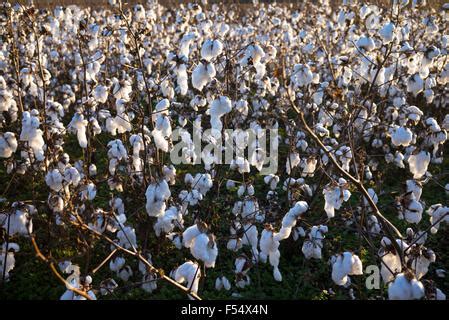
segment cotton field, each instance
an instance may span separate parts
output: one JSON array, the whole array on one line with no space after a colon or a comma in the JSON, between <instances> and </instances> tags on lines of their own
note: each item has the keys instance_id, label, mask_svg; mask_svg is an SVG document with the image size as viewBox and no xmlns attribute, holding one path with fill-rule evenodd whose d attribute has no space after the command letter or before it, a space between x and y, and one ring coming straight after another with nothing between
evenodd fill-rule
<instances>
[{"instance_id":1,"label":"cotton field","mask_svg":"<svg viewBox=\"0 0 449 320\"><path fill-rule=\"evenodd\" d=\"M238 4L197 2L169 5L153 0L139 5L110 0L108 5L91 7L45 7L11 1L0 4L0 298L81 300L110 299L316 299L445 300L449 287L446 271L449 267L449 160L446 155L449 125L449 4L418 0L394 0L379 5L360 0Z\"/></svg>"}]
</instances>

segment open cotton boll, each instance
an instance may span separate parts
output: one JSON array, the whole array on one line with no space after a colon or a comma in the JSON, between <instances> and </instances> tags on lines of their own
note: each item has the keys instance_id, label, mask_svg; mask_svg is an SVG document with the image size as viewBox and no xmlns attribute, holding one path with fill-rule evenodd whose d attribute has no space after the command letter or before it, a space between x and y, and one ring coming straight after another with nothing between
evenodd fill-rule
<instances>
[{"instance_id":1,"label":"open cotton boll","mask_svg":"<svg viewBox=\"0 0 449 320\"><path fill-rule=\"evenodd\" d=\"M45 143L43 137L43 132L39 129L40 123L38 117L38 111L34 109L30 112L25 110L22 115L22 130L20 136L20 141L24 141L28 143L28 145L33 151L34 155L38 161L43 161L45 157L44 156L44 149Z\"/></svg>"},{"instance_id":2,"label":"open cotton boll","mask_svg":"<svg viewBox=\"0 0 449 320\"><path fill-rule=\"evenodd\" d=\"M173 206L166 210L163 216L159 216L157 222L155 223L153 228L154 228L156 236L158 237L163 233L167 234L171 232L176 226L181 227L183 227L183 222L182 213L178 211L178 209L177 208Z\"/></svg>"},{"instance_id":3,"label":"open cotton boll","mask_svg":"<svg viewBox=\"0 0 449 320\"><path fill-rule=\"evenodd\" d=\"M313 258L317 259L321 259L322 257L321 249L323 248L323 241L325 237L324 234L328 232L327 226L319 225L321 226L313 226L311 230L308 235L309 239L305 240L302 247L302 251L306 259L310 259Z\"/></svg>"},{"instance_id":4,"label":"open cotton boll","mask_svg":"<svg viewBox=\"0 0 449 320\"><path fill-rule=\"evenodd\" d=\"M102 85L98 85L94 90L93 92L93 96L96 101L103 104L106 103L106 102L108 98L108 91L109 91L108 87Z\"/></svg>"},{"instance_id":5,"label":"open cotton boll","mask_svg":"<svg viewBox=\"0 0 449 320\"><path fill-rule=\"evenodd\" d=\"M117 233L117 238L119 241L119 245L127 249L136 248L137 246L137 242L136 238L135 229L129 226L122 226Z\"/></svg>"},{"instance_id":6,"label":"open cotton boll","mask_svg":"<svg viewBox=\"0 0 449 320\"><path fill-rule=\"evenodd\" d=\"M224 115L232 111L232 103L230 99L228 97L224 96L220 96L219 98L212 101L210 109L211 121L212 128L216 129L220 131L221 131L221 126L217 126L217 123L214 123L212 119L218 120Z\"/></svg>"},{"instance_id":7,"label":"open cotton boll","mask_svg":"<svg viewBox=\"0 0 449 320\"><path fill-rule=\"evenodd\" d=\"M117 257L115 258L110 260L109 267L111 271L119 273L118 272L125 266L126 260L122 257Z\"/></svg>"},{"instance_id":8,"label":"open cotton boll","mask_svg":"<svg viewBox=\"0 0 449 320\"><path fill-rule=\"evenodd\" d=\"M327 185L323 190L325 201L325 205L324 210L326 211L328 218L333 218L335 215L335 209L339 210L343 203L343 202L348 201L351 195L350 191L346 189L345 185L347 184L346 179L340 178L338 182L338 185L332 184Z\"/></svg>"},{"instance_id":9,"label":"open cotton boll","mask_svg":"<svg viewBox=\"0 0 449 320\"><path fill-rule=\"evenodd\" d=\"M54 169L50 171L49 171L46 176L45 179L47 185L54 191L59 192L63 187L63 177L59 171L60 170Z\"/></svg>"},{"instance_id":10,"label":"open cotton boll","mask_svg":"<svg viewBox=\"0 0 449 320\"><path fill-rule=\"evenodd\" d=\"M287 213L282 220L282 226L279 232L274 236L274 240L278 241L283 240L289 237L292 229L297 223L297 219L301 217L308 209L308 204L304 201L298 201Z\"/></svg>"},{"instance_id":11,"label":"open cotton boll","mask_svg":"<svg viewBox=\"0 0 449 320\"><path fill-rule=\"evenodd\" d=\"M420 182L415 180L410 179L406 181L406 191L407 193L412 192L414 196L416 201L419 201L421 197L422 191L422 186Z\"/></svg>"},{"instance_id":12,"label":"open cotton boll","mask_svg":"<svg viewBox=\"0 0 449 320\"><path fill-rule=\"evenodd\" d=\"M19 245L16 243L10 242L7 244L8 243L3 243L0 248L0 274L4 275L4 277L5 281L9 281L10 277L10 272L14 269L15 265L15 260L14 253L19 251L20 249Z\"/></svg>"},{"instance_id":13,"label":"open cotton boll","mask_svg":"<svg viewBox=\"0 0 449 320\"><path fill-rule=\"evenodd\" d=\"M224 289L227 291L229 291L231 287L231 283L230 282L225 276L220 276L222 277L217 277L216 281L215 282L215 289L218 290Z\"/></svg>"},{"instance_id":14,"label":"open cotton boll","mask_svg":"<svg viewBox=\"0 0 449 320\"><path fill-rule=\"evenodd\" d=\"M166 200L168 200L171 194L169 187L166 180L161 180L158 182L152 183L147 187L145 195L146 197L146 210L149 216L155 217L159 217L164 214L166 206Z\"/></svg>"},{"instance_id":15,"label":"open cotton boll","mask_svg":"<svg viewBox=\"0 0 449 320\"><path fill-rule=\"evenodd\" d=\"M443 206L440 204L436 204L434 205L433 205L426 211L429 216L430 214L430 224L432 225L431 232L432 234L436 234L438 231L441 223L446 222L444 223L449 223L449 207L445 206Z\"/></svg>"},{"instance_id":16,"label":"open cotton boll","mask_svg":"<svg viewBox=\"0 0 449 320\"><path fill-rule=\"evenodd\" d=\"M395 274L402 271L402 265L400 257L398 253L396 253L394 248L391 242L388 238L384 237L381 241L382 248L379 251L378 255L382 261L381 266L381 274L383 282L387 283L393 280ZM407 244L400 240L396 240L399 246L402 250L406 250Z\"/></svg>"},{"instance_id":17,"label":"open cotton boll","mask_svg":"<svg viewBox=\"0 0 449 320\"><path fill-rule=\"evenodd\" d=\"M407 84L407 92L408 92L412 93L415 97L421 92L423 91L424 87L424 81L418 72L408 79Z\"/></svg>"},{"instance_id":18,"label":"open cotton boll","mask_svg":"<svg viewBox=\"0 0 449 320\"><path fill-rule=\"evenodd\" d=\"M407 161L409 165L410 171L413 175L413 179L419 179L423 176L424 176L428 168L428 166L430 162L430 153L426 151L422 151L418 153L410 155Z\"/></svg>"},{"instance_id":19,"label":"open cotton boll","mask_svg":"<svg viewBox=\"0 0 449 320\"><path fill-rule=\"evenodd\" d=\"M404 209L403 215L404 215L405 220L409 223L413 223L417 224L421 221L422 217L423 207L421 203L415 199L413 193L412 193L408 199L407 201L407 205Z\"/></svg>"},{"instance_id":20,"label":"open cotton boll","mask_svg":"<svg viewBox=\"0 0 449 320\"><path fill-rule=\"evenodd\" d=\"M265 53L264 51L259 45L255 44L256 45L249 45L246 49L243 58L238 63L244 66L248 65L249 61L252 61L252 64L255 65L259 63L265 57Z\"/></svg>"},{"instance_id":21,"label":"open cotton boll","mask_svg":"<svg viewBox=\"0 0 449 320\"><path fill-rule=\"evenodd\" d=\"M78 186L78 185L81 180L81 175L78 170L74 167L69 167L68 169L67 167L64 173L64 180L68 186L69 185L71 184L75 187Z\"/></svg>"},{"instance_id":22,"label":"open cotton boll","mask_svg":"<svg viewBox=\"0 0 449 320\"><path fill-rule=\"evenodd\" d=\"M205 86L215 77L216 73L215 66L211 63L204 62L200 62L195 68L192 73L192 84L194 88L200 91L202 91Z\"/></svg>"},{"instance_id":23,"label":"open cotton boll","mask_svg":"<svg viewBox=\"0 0 449 320\"><path fill-rule=\"evenodd\" d=\"M185 230L182 235L182 241L183 245L187 248L190 248L192 245L194 240L201 232L199 228L198 229L198 224L194 224Z\"/></svg>"},{"instance_id":24,"label":"open cotton boll","mask_svg":"<svg viewBox=\"0 0 449 320\"><path fill-rule=\"evenodd\" d=\"M393 41L394 34L395 30L395 26L394 23L390 22L388 23L387 23L379 30L379 34L382 39L384 44L387 44Z\"/></svg>"},{"instance_id":25,"label":"open cotton boll","mask_svg":"<svg viewBox=\"0 0 449 320\"><path fill-rule=\"evenodd\" d=\"M198 290L199 281L201 277L201 269L198 264L191 261L187 261L176 269L173 273L172 278L174 278L176 282L183 284L183 283L187 283L185 287L190 288L191 292L197 294ZM188 298L193 299L189 294Z\"/></svg>"},{"instance_id":26,"label":"open cotton boll","mask_svg":"<svg viewBox=\"0 0 449 320\"><path fill-rule=\"evenodd\" d=\"M217 57L221 54L223 49L223 45L220 40L211 40L209 39L205 41L204 42L201 49L201 56L204 60L209 61Z\"/></svg>"},{"instance_id":27,"label":"open cotton boll","mask_svg":"<svg viewBox=\"0 0 449 320\"><path fill-rule=\"evenodd\" d=\"M366 51L371 51L375 49L375 43L373 39L370 37L362 36L357 40L356 45L357 47L362 49Z\"/></svg>"},{"instance_id":28,"label":"open cotton boll","mask_svg":"<svg viewBox=\"0 0 449 320\"><path fill-rule=\"evenodd\" d=\"M16 234L24 236L27 236L32 233L33 229L33 225L31 216L37 212L34 206L30 205L25 205L19 202L16 202L12 204L13 212L12 214L0 213L0 224L8 234L10 237Z\"/></svg>"},{"instance_id":29,"label":"open cotton boll","mask_svg":"<svg viewBox=\"0 0 449 320\"><path fill-rule=\"evenodd\" d=\"M265 184L269 185L271 190L275 190L280 180L279 176L273 174L269 174L264 177L264 180Z\"/></svg>"},{"instance_id":30,"label":"open cotton boll","mask_svg":"<svg viewBox=\"0 0 449 320\"><path fill-rule=\"evenodd\" d=\"M332 257L332 279L337 285L344 286L350 283L349 275L359 275L363 274L363 270L362 265L360 258L356 255L350 252L344 252L343 254L337 255Z\"/></svg>"},{"instance_id":31,"label":"open cotton boll","mask_svg":"<svg viewBox=\"0 0 449 320\"><path fill-rule=\"evenodd\" d=\"M204 233L200 233L199 235L194 238L192 244L190 248L191 253L195 258L203 261L206 268L214 268L216 259L218 255L218 247L215 241L215 236L210 234L208 235Z\"/></svg>"},{"instance_id":32,"label":"open cotton boll","mask_svg":"<svg viewBox=\"0 0 449 320\"><path fill-rule=\"evenodd\" d=\"M177 79L177 83L179 90L179 94L183 96L187 94L188 90L188 79L187 68L185 64L179 64L175 69L175 71Z\"/></svg>"},{"instance_id":33,"label":"open cotton boll","mask_svg":"<svg viewBox=\"0 0 449 320\"><path fill-rule=\"evenodd\" d=\"M152 136L154 140L156 147L156 148L161 150L164 152L168 152L169 146L168 142L165 138L163 134L160 130L154 129L152 132Z\"/></svg>"},{"instance_id":34,"label":"open cotton boll","mask_svg":"<svg viewBox=\"0 0 449 320\"><path fill-rule=\"evenodd\" d=\"M411 250L407 252L411 252L406 258L407 264L411 266L411 268L414 272L415 275L418 280L422 278L428 272L430 264L436 261L436 256L433 250L425 248L422 245L414 244Z\"/></svg>"},{"instance_id":35,"label":"open cotton boll","mask_svg":"<svg viewBox=\"0 0 449 320\"><path fill-rule=\"evenodd\" d=\"M409 128L399 127L395 129L391 135L391 138L393 145L398 146L402 146L406 147L409 146L412 141L413 137L413 133L412 132Z\"/></svg>"},{"instance_id":36,"label":"open cotton boll","mask_svg":"<svg viewBox=\"0 0 449 320\"><path fill-rule=\"evenodd\" d=\"M0 134L0 158L9 158L15 152L16 152L18 144L14 133L10 132L6 132L2 134Z\"/></svg>"},{"instance_id":37,"label":"open cotton boll","mask_svg":"<svg viewBox=\"0 0 449 320\"><path fill-rule=\"evenodd\" d=\"M260 258L264 263L268 259L271 266L273 266L273 276L276 281L282 281L282 276L278 268L280 255L279 247L280 243L275 238L276 234L273 231L271 225L267 225L262 232L261 237L259 242L260 252Z\"/></svg>"},{"instance_id":38,"label":"open cotton boll","mask_svg":"<svg viewBox=\"0 0 449 320\"><path fill-rule=\"evenodd\" d=\"M300 157L298 153L294 152L295 153L290 153L286 163L286 172L289 176L290 175L293 169L299 165L301 161Z\"/></svg>"},{"instance_id":39,"label":"open cotton boll","mask_svg":"<svg viewBox=\"0 0 449 320\"><path fill-rule=\"evenodd\" d=\"M313 73L308 65L298 64L297 63L294 67L293 73L290 78L293 84L297 87L301 87L301 88L310 84L311 84L314 78L314 74Z\"/></svg>"},{"instance_id":40,"label":"open cotton boll","mask_svg":"<svg viewBox=\"0 0 449 320\"><path fill-rule=\"evenodd\" d=\"M403 273L399 273L395 278L393 282L389 284L388 291L388 296L389 300L415 300L420 299L424 297L425 291L423 284L419 281L412 276L414 275L407 275Z\"/></svg>"}]
</instances>

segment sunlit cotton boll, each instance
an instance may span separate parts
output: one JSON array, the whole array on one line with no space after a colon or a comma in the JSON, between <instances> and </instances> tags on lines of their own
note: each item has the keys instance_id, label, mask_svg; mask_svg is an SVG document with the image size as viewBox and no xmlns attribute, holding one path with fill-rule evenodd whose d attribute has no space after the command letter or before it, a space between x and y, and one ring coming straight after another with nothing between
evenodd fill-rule
<instances>
[{"instance_id":1,"label":"sunlit cotton boll","mask_svg":"<svg viewBox=\"0 0 449 320\"><path fill-rule=\"evenodd\" d=\"M211 39L204 41L204 42L201 49L201 56L204 60L209 61L210 61L215 58L221 54L223 49L223 45L220 40L210 40Z\"/></svg>"}]
</instances>

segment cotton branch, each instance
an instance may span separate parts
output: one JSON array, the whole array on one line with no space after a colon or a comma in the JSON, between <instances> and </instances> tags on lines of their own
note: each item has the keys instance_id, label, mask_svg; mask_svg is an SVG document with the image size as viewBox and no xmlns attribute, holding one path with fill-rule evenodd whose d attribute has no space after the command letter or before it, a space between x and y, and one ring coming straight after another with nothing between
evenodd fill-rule
<instances>
[{"instance_id":1,"label":"cotton branch","mask_svg":"<svg viewBox=\"0 0 449 320\"><path fill-rule=\"evenodd\" d=\"M65 285L68 289L72 291L78 295L80 295L89 300L93 299L85 292L74 287L69 283L59 274L53 261L43 255L36 242L35 237L34 235L31 235L31 241L34 249L36 253L37 257L47 264L48 264L51 270L58 280Z\"/></svg>"},{"instance_id":2,"label":"cotton branch","mask_svg":"<svg viewBox=\"0 0 449 320\"><path fill-rule=\"evenodd\" d=\"M348 172L343 169L335 158L332 152L327 149L321 140L310 127L305 119L303 112L296 106L292 98L290 97L291 105L293 109L299 116L300 121L312 139L319 145L320 149L324 151L327 155L333 164L341 174L355 185L356 187L362 194L372 209L375 216L378 217L383 227L387 233L391 241L398 253L401 257L401 260L404 260L403 254L401 249L396 242L396 238L399 237L401 240L403 237L399 230L386 218L381 214L377 206L371 197L361 181L353 176Z\"/></svg>"}]
</instances>

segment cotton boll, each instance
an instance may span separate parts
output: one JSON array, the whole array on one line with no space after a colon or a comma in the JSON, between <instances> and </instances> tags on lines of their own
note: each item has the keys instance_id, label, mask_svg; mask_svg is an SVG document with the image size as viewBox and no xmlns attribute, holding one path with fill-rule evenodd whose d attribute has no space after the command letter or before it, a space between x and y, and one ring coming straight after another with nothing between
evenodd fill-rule
<instances>
[{"instance_id":1,"label":"cotton boll","mask_svg":"<svg viewBox=\"0 0 449 320\"><path fill-rule=\"evenodd\" d=\"M243 245L247 245L251 247L251 250L253 261L255 264L258 260L259 253L258 248L258 232L257 228L254 224L248 223L246 223L243 227L243 235L241 239L241 244Z\"/></svg>"},{"instance_id":2,"label":"cotton boll","mask_svg":"<svg viewBox=\"0 0 449 320\"><path fill-rule=\"evenodd\" d=\"M389 284L388 290L388 294L389 300L410 300L421 299L424 295L424 287L422 283L411 276L407 275L403 273L399 273L395 278L393 282Z\"/></svg>"},{"instance_id":3,"label":"cotton boll","mask_svg":"<svg viewBox=\"0 0 449 320\"><path fill-rule=\"evenodd\" d=\"M220 96L219 98L212 101L210 109L211 120L211 124L212 128L217 129L215 130L221 131L222 128L220 118L224 115L232 111L232 103L230 99L228 97L224 96Z\"/></svg>"},{"instance_id":4,"label":"cotton boll","mask_svg":"<svg viewBox=\"0 0 449 320\"><path fill-rule=\"evenodd\" d=\"M420 75L421 74L416 74L410 77L407 83L407 92L409 92L416 96L421 92L423 91L424 87L424 81Z\"/></svg>"},{"instance_id":5,"label":"cotton boll","mask_svg":"<svg viewBox=\"0 0 449 320\"><path fill-rule=\"evenodd\" d=\"M425 151L418 152L420 153L410 155L408 159L409 167L414 179L419 179L426 173L428 166L430 162L430 153Z\"/></svg>"},{"instance_id":6,"label":"cotton boll","mask_svg":"<svg viewBox=\"0 0 449 320\"><path fill-rule=\"evenodd\" d=\"M437 233L439 229L441 223L446 222L444 223L449 223L449 207L443 206L440 204L437 204L433 205L426 211L429 216L430 214L430 224L432 225L431 232L433 234Z\"/></svg>"},{"instance_id":7,"label":"cotton boll","mask_svg":"<svg viewBox=\"0 0 449 320\"><path fill-rule=\"evenodd\" d=\"M359 38L356 43L356 46L365 50L366 51L370 51L374 50L375 46L374 40L372 38L363 36Z\"/></svg>"},{"instance_id":8,"label":"cotton boll","mask_svg":"<svg viewBox=\"0 0 449 320\"><path fill-rule=\"evenodd\" d=\"M194 88L200 91L202 91L205 86L215 77L216 73L215 67L212 63L208 63L202 64L204 63L200 62L193 71L192 74L192 84Z\"/></svg>"},{"instance_id":9,"label":"cotton boll","mask_svg":"<svg viewBox=\"0 0 449 320\"><path fill-rule=\"evenodd\" d=\"M386 44L390 43L393 39L395 30L395 26L392 22L388 22L390 23L387 23L379 30L379 34L382 39L384 44Z\"/></svg>"},{"instance_id":10,"label":"cotton boll","mask_svg":"<svg viewBox=\"0 0 449 320\"><path fill-rule=\"evenodd\" d=\"M162 180L158 182L151 184L148 186L145 194L146 198L146 210L149 216L155 217L159 217L164 214L166 206L166 202L171 195L169 187L166 180Z\"/></svg>"},{"instance_id":11,"label":"cotton boll","mask_svg":"<svg viewBox=\"0 0 449 320\"><path fill-rule=\"evenodd\" d=\"M190 248L191 253L195 258L203 261L206 268L215 268L215 261L218 254L218 248L215 242L215 237L212 235L207 236L205 233L201 233L193 239L193 242Z\"/></svg>"},{"instance_id":12,"label":"cotton boll","mask_svg":"<svg viewBox=\"0 0 449 320\"><path fill-rule=\"evenodd\" d=\"M137 246L137 242L136 238L135 229L129 226L123 226L117 233L117 238L119 241L119 245L127 249L136 248Z\"/></svg>"},{"instance_id":13,"label":"cotton boll","mask_svg":"<svg viewBox=\"0 0 449 320\"><path fill-rule=\"evenodd\" d=\"M301 160L299 154L295 152L296 153L290 153L286 163L286 172L289 176L291 174L292 170L300 164Z\"/></svg>"},{"instance_id":14,"label":"cotton boll","mask_svg":"<svg viewBox=\"0 0 449 320\"><path fill-rule=\"evenodd\" d=\"M344 178L340 178L337 186L331 184L326 186L323 191L324 196L325 200L325 206L324 208L329 218L333 218L335 215L335 209L339 210L344 201L348 201L351 195L351 193L347 190L345 186L347 182Z\"/></svg>"},{"instance_id":15,"label":"cotton boll","mask_svg":"<svg viewBox=\"0 0 449 320\"><path fill-rule=\"evenodd\" d=\"M205 40L202 46L201 52L201 56L204 60L209 61L217 57L221 54L223 49L223 45L220 40Z\"/></svg>"},{"instance_id":16,"label":"cotton boll","mask_svg":"<svg viewBox=\"0 0 449 320\"><path fill-rule=\"evenodd\" d=\"M399 127L392 133L391 137L393 145L398 146L402 146L406 147L410 145L411 142L413 137L413 133L412 132L409 128Z\"/></svg>"},{"instance_id":17,"label":"cotton boll","mask_svg":"<svg viewBox=\"0 0 449 320\"><path fill-rule=\"evenodd\" d=\"M409 201L408 205L405 209L403 214L406 221L410 223L413 223L417 224L421 221L422 217L423 208L420 202L415 200L413 195L412 193L412 197Z\"/></svg>"},{"instance_id":18,"label":"cotton boll","mask_svg":"<svg viewBox=\"0 0 449 320\"><path fill-rule=\"evenodd\" d=\"M349 252L343 252L345 253L335 256L333 256L332 261L332 279L337 285L344 286L350 283L350 279L349 279L348 275L359 275L363 274L362 269L362 265L360 260L358 256L353 254Z\"/></svg>"},{"instance_id":19,"label":"cotton boll","mask_svg":"<svg viewBox=\"0 0 449 320\"><path fill-rule=\"evenodd\" d=\"M180 64L180 65L176 67L175 71L177 78L177 84L179 89L179 93L183 96L187 94L188 90L188 79L187 68L185 64Z\"/></svg>"},{"instance_id":20,"label":"cotton boll","mask_svg":"<svg viewBox=\"0 0 449 320\"><path fill-rule=\"evenodd\" d=\"M175 227L176 226L182 227L183 226L183 222L182 213L177 211L179 210L175 207L171 207L167 210L166 210L163 216L159 216L157 221L154 225L154 228L156 236L158 237L163 233L167 234L171 232Z\"/></svg>"},{"instance_id":21,"label":"cotton boll","mask_svg":"<svg viewBox=\"0 0 449 320\"><path fill-rule=\"evenodd\" d=\"M31 112L27 111L23 112L22 117L22 130L20 136L20 141L24 141L28 143L28 145L33 151L34 155L38 161L44 161L44 149L45 143L43 137L43 132L39 129L40 123L38 116L38 112L34 108Z\"/></svg>"},{"instance_id":22,"label":"cotton boll","mask_svg":"<svg viewBox=\"0 0 449 320\"><path fill-rule=\"evenodd\" d=\"M197 224L194 224L188 228L183 232L182 239L183 244L186 248L190 248L193 244L194 239L201 233L200 229L199 229Z\"/></svg>"},{"instance_id":23,"label":"cotton boll","mask_svg":"<svg viewBox=\"0 0 449 320\"><path fill-rule=\"evenodd\" d=\"M96 101L103 104L106 103L106 102L108 98L108 89L107 87L102 85L98 85L94 90L93 92L93 96Z\"/></svg>"},{"instance_id":24,"label":"cotton boll","mask_svg":"<svg viewBox=\"0 0 449 320\"><path fill-rule=\"evenodd\" d=\"M173 273L172 279L173 278L179 283L187 283L186 287L191 289L191 293L192 292L196 294L198 290L199 281L201 277L201 270L198 264L191 261L187 261L176 269ZM189 295L187 296L191 299L194 298Z\"/></svg>"},{"instance_id":25,"label":"cotton boll","mask_svg":"<svg viewBox=\"0 0 449 320\"><path fill-rule=\"evenodd\" d=\"M393 280L395 274L402 271L402 265L400 257L394 250L390 241L390 240L384 237L381 242L383 247L379 251L379 255L382 261L381 266L381 275L384 283L387 283Z\"/></svg>"},{"instance_id":26,"label":"cotton boll","mask_svg":"<svg viewBox=\"0 0 449 320\"><path fill-rule=\"evenodd\" d=\"M418 201L420 200L422 192L422 186L420 182L416 180L410 180L410 179L406 181L406 192L409 193L413 193L415 199Z\"/></svg>"},{"instance_id":27,"label":"cotton boll","mask_svg":"<svg viewBox=\"0 0 449 320\"><path fill-rule=\"evenodd\" d=\"M50 171L49 171L46 176L45 179L47 185L53 190L57 192L59 192L63 187L63 183L62 185L63 179L63 177L59 171L60 170L54 169Z\"/></svg>"},{"instance_id":28,"label":"cotton boll","mask_svg":"<svg viewBox=\"0 0 449 320\"><path fill-rule=\"evenodd\" d=\"M274 240L278 241L283 240L289 237L292 229L297 223L297 219L301 217L308 209L308 204L304 201L298 201L287 213L282 220L282 226L278 234L274 235Z\"/></svg>"},{"instance_id":29,"label":"cotton boll","mask_svg":"<svg viewBox=\"0 0 449 320\"><path fill-rule=\"evenodd\" d=\"M278 268L280 255L279 246L280 244L278 240L276 240L276 235L277 234L273 233L271 225L267 225L262 232L261 237L259 242L259 246L261 251L260 254L260 258L262 261L266 261L267 256L270 263L273 267L273 276L276 281L282 281L282 276Z\"/></svg>"},{"instance_id":30,"label":"cotton boll","mask_svg":"<svg viewBox=\"0 0 449 320\"><path fill-rule=\"evenodd\" d=\"M30 205L26 205L22 203L18 202L14 202L12 206L13 212L9 214L4 213L0 213L0 225L7 231L9 236L12 236L16 234L24 236L27 236L33 232L32 215L37 212L34 206Z\"/></svg>"},{"instance_id":31,"label":"cotton boll","mask_svg":"<svg viewBox=\"0 0 449 320\"><path fill-rule=\"evenodd\" d=\"M78 186L78 185L81 180L81 175L78 170L74 167L66 168L66 169L64 173L64 180L68 186L70 184L73 185L74 187Z\"/></svg>"},{"instance_id":32,"label":"cotton boll","mask_svg":"<svg viewBox=\"0 0 449 320\"><path fill-rule=\"evenodd\" d=\"M16 152L18 144L14 133L10 132L6 132L2 134L0 134L0 158L9 158L15 152Z\"/></svg>"},{"instance_id":33,"label":"cotton boll","mask_svg":"<svg viewBox=\"0 0 449 320\"><path fill-rule=\"evenodd\" d=\"M328 232L328 228L325 226L319 225L321 226L313 226L311 230L308 235L309 239L305 240L302 247L302 251L306 259L312 259L310 258L320 259L322 258L321 251L323 247L323 241L325 237L324 234Z\"/></svg>"}]
</instances>

